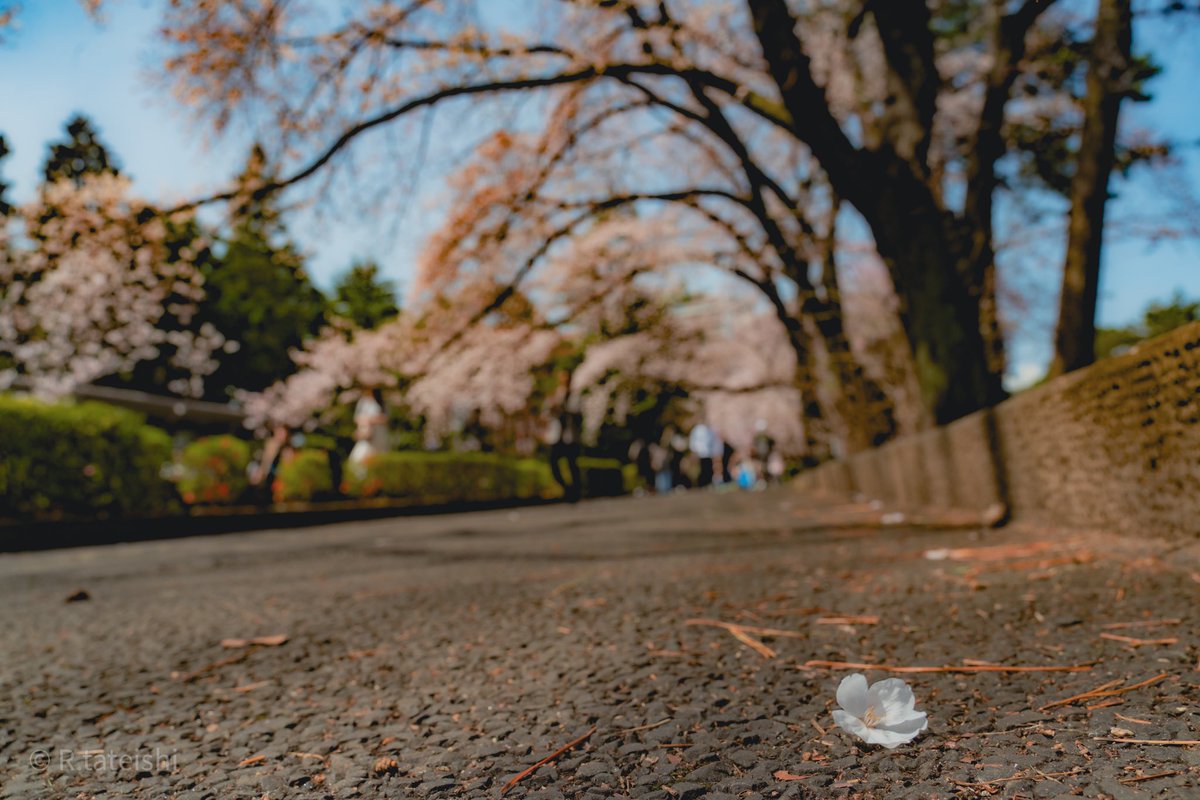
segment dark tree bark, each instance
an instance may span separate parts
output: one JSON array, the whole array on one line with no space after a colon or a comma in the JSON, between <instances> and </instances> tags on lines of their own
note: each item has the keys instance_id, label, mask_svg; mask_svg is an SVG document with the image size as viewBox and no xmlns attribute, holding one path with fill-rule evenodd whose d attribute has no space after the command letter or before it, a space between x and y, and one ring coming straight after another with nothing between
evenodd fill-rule
<instances>
[{"instance_id":1,"label":"dark tree bark","mask_svg":"<svg viewBox=\"0 0 1200 800\"><path fill-rule=\"evenodd\" d=\"M996 68L990 77L975 150L968 155L966 205L957 213L943 205L940 176L931 173L929 150L941 80L935 61L937 31L928 0L863 0L856 26L870 16L879 31L885 60L887 95L878 132L882 141L858 147L833 115L823 89L816 83L787 0L745 0L779 101L699 65L688 65L683 50L658 59L651 44L642 45L646 60L586 66L574 63L554 74L482 79L479 83L443 86L382 111L345 129L332 143L290 177L264 185L254 193L261 196L308 179L361 135L407 115L457 98L548 89L608 79L639 87L639 79L676 78L699 90L697 100L710 93L739 105L759 120L789 132L810 149L836 193L862 213L889 268L901 303L900 310L925 404L935 422L945 423L1002 399L1003 350L995 315L994 262L991 228L991 196L997 186L993 167L1004 151L999 132L1028 29L1055 0L1023 0L1011 15L1004 12L1013 0L986 0L997 16ZM749 198L724 194L766 220L764 231L783 259L789 277L807 276L807 265L787 263L788 242L781 243L769 213L761 215L763 198L781 194L751 159L743 159L751 189ZM636 5L620 4L635 29L673 25L665 3L658 6L657 19L644 18ZM660 96L658 104L704 122L722 139L722 120L708 108L699 112L678 107ZM797 280L805 314L823 300ZM572 56L554 45L536 45L521 52ZM199 203L231 199L232 193L221 193ZM425 46L420 43L387 42L399 48ZM196 206L196 202L176 207L175 212ZM501 48L495 56L513 54Z\"/></svg>"},{"instance_id":2,"label":"dark tree bark","mask_svg":"<svg viewBox=\"0 0 1200 800\"><path fill-rule=\"evenodd\" d=\"M886 139L891 142L897 153L909 161L917 172L928 175L928 155L932 134L938 92L941 81L935 66L935 46L931 14L925 0L865 0L862 14L870 12L876 19L889 69L887 77L888 98L882 122Z\"/></svg>"},{"instance_id":3,"label":"dark tree bark","mask_svg":"<svg viewBox=\"0 0 1200 800\"><path fill-rule=\"evenodd\" d=\"M835 194L831 200L830 215L820 249L823 297L820 310L811 316L828 356L830 370L839 390L833 401L841 427L840 438L844 446L842 457L882 444L893 436L897 429L895 407L879 383L873 380L852 350L845 330L840 285L836 261L837 239L837 222L841 207L840 199Z\"/></svg>"},{"instance_id":4,"label":"dark tree bark","mask_svg":"<svg viewBox=\"0 0 1200 800\"><path fill-rule=\"evenodd\" d=\"M1068 243L1055 339L1055 354L1049 371L1052 376L1090 365L1095 359L1095 315L1099 285L1103 231L1109 181L1114 162L1115 144L1121 100L1127 89L1125 85L1131 59L1132 37L1131 0L1100 0L1084 100L1084 122L1076 171L1071 186Z\"/></svg>"},{"instance_id":5,"label":"dark tree bark","mask_svg":"<svg viewBox=\"0 0 1200 800\"><path fill-rule=\"evenodd\" d=\"M777 318L786 329L791 346L797 357L797 366L794 378L794 386L801 396L805 441L804 463L809 466L815 465L827 460L831 454L830 440L834 435L831 422L820 401L817 377L820 371L813 345L813 339L802 323L803 314L793 314L781 296L774 282L751 279L769 299Z\"/></svg>"},{"instance_id":6,"label":"dark tree bark","mask_svg":"<svg viewBox=\"0 0 1200 800\"><path fill-rule=\"evenodd\" d=\"M936 93L937 72L932 63L932 53L919 29L927 23L928 11L921 0L894 0L913 14L896 16L897 8L874 11L881 27L900 26L882 31L890 70L889 85L902 85L905 102L896 101L892 114L899 115L908 107L911 119L901 140L891 139L875 150L859 150L850 141L831 112L824 91L813 79L810 62L795 31L795 21L784 0L748 0L759 42L790 119L793 133L808 146L825 170L835 191L858 209L872 229L880 255L889 266L901 303L901 315L912 349L923 398L938 423L948 422L1003 399L1000 374L994 367L981 332L981 287L972 284L973 245L960 220L942 207L928 180L923 158L925 132L931 124L929 96Z\"/></svg>"},{"instance_id":7,"label":"dark tree bark","mask_svg":"<svg viewBox=\"0 0 1200 800\"><path fill-rule=\"evenodd\" d=\"M1000 373L994 369L981 330L980 292L966 282L966 268L970 258L968 239L953 217L937 208L929 192L909 175L892 175L893 184L879 193L877 211L868 219L880 254L889 267L901 304L900 313L913 353L914 364L925 405L930 409L936 423L944 424L1000 401L1004 397Z\"/></svg>"},{"instance_id":8,"label":"dark tree bark","mask_svg":"<svg viewBox=\"0 0 1200 800\"><path fill-rule=\"evenodd\" d=\"M673 106L676 111L701 123L724 143L739 160L750 190L745 206L759 222L787 277L796 286L798 312L789 312L772 280L751 280L767 296L787 332L798 362L797 387L802 394L809 453L817 453L819 438L839 438L843 454L858 452L889 438L895 427L886 396L869 377L854 355L845 334L833 257L836 243L836 219L841 200L834 201L825 242L822 267L824 296L819 293L810 276L810 266L767 207L768 193L788 208L804 233L815 238L816 234L794 201L760 168L718 104L708 97L702 86L691 84L692 94L705 112L697 115ZM832 380L829 389L832 418L823 411L817 388L820 367L813 347L818 340L827 352ZM655 98L660 105L669 105L665 100Z\"/></svg>"},{"instance_id":9,"label":"dark tree bark","mask_svg":"<svg viewBox=\"0 0 1200 800\"><path fill-rule=\"evenodd\" d=\"M1005 366L1004 342L1000 326L996 294L995 255L993 241L993 201L997 180L994 167L1007 149L1002 135L1004 112L1026 51L1025 35L1045 6L1036 2L1027 2L1012 14L1004 15L1004 1L992 2L993 28L991 45L995 60L984 81L984 101L966 169L967 193L963 216L971 231L971 254L968 269L968 285L977 289L980 303L981 326L990 367L996 374L1002 374Z\"/></svg>"}]
</instances>

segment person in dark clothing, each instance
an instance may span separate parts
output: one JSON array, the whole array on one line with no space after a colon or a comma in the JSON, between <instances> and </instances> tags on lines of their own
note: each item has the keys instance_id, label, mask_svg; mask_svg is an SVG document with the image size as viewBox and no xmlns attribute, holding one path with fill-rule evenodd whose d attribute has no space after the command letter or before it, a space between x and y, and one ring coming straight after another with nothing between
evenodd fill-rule
<instances>
[{"instance_id":1,"label":"person in dark clothing","mask_svg":"<svg viewBox=\"0 0 1200 800\"><path fill-rule=\"evenodd\" d=\"M564 369L559 375L559 385L552 399L552 408L558 409L551 425L551 444L549 456L552 475L554 479L563 489L565 499L569 502L577 502L582 496L582 478L578 460L581 453L581 443L582 417L570 392L571 374ZM561 460L566 460L569 479L564 475L560 465Z\"/></svg>"},{"instance_id":2,"label":"person in dark clothing","mask_svg":"<svg viewBox=\"0 0 1200 800\"><path fill-rule=\"evenodd\" d=\"M629 455L631 460L636 465L637 471L642 483L642 488L647 491L653 491L655 484L655 471L652 461L650 447L646 440L639 438L634 440L630 448Z\"/></svg>"},{"instance_id":3,"label":"person in dark clothing","mask_svg":"<svg viewBox=\"0 0 1200 800\"><path fill-rule=\"evenodd\" d=\"M663 445L667 450L669 455L669 467L672 488L690 488L691 482L683 468L683 462L688 452L688 439L672 426L664 432Z\"/></svg>"},{"instance_id":4,"label":"person in dark clothing","mask_svg":"<svg viewBox=\"0 0 1200 800\"><path fill-rule=\"evenodd\" d=\"M732 485L733 481L733 477L731 469L732 460L735 454L735 448L727 441L723 443L723 448L721 456L721 468L722 482L727 485Z\"/></svg>"},{"instance_id":5,"label":"person in dark clothing","mask_svg":"<svg viewBox=\"0 0 1200 800\"><path fill-rule=\"evenodd\" d=\"M673 489L673 478L670 468L670 454L668 448L657 442L651 442L648 447L651 468L654 474L653 491L658 494L667 494Z\"/></svg>"},{"instance_id":6,"label":"person in dark clothing","mask_svg":"<svg viewBox=\"0 0 1200 800\"><path fill-rule=\"evenodd\" d=\"M250 480L256 504L268 505L273 502L273 484L280 464L283 459L289 436L289 429L283 425L277 425L273 428L271 436L266 442L251 476Z\"/></svg>"},{"instance_id":7,"label":"person in dark clothing","mask_svg":"<svg viewBox=\"0 0 1200 800\"><path fill-rule=\"evenodd\" d=\"M774 439L767 433L767 422L761 419L756 422L756 432L753 441L753 454L758 463L760 474L765 474L767 463L773 453L775 446Z\"/></svg>"},{"instance_id":8,"label":"person in dark clothing","mask_svg":"<svg viewBox=\"0 0 1200 800\"><path fill-rule=\"evenodd\" d=\"M345 463L355 443L353 437L334 435L334 446L327 453L334 493L338 495L345 495L346 491L344 487L345 479Z\"/></svg>"},{"instance_id":9,"label":"person in dark clothing","mask_svg":"<svg viewBox=\"0 0 1200 800\"><path fill-rule=\"evenodd\" d=\"M711 486L714 476L714 462L721 454L721 443L713 430L705 422L701 422L692 429L689 438L689 445L691 452L695 454L699 464L699 472L697 480L697 485L702 488Z\"/></svg>"}]
</instances>

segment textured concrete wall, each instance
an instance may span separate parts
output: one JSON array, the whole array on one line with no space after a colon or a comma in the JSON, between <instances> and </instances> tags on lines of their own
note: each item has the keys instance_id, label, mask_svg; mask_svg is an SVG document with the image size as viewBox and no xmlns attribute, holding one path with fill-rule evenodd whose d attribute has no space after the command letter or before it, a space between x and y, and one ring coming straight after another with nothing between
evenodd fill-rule
<instances>
[{"instance_id":1,"label":"textured concrete wall","mask_svg":"<svg viewBox=\"0 0 1200 800\"><path fill-rule=\"evenodd\" d=\"M893 442L840 463L825 465L800 476L801 485L836 492L858 492L904 506L982 509L1005 500L1013 516L1068 525L1098 526L1151 534L1200 535L1200 322L1142 344L1130 353L1107 360L1014 397L991 411L981 412L947 426Z\"/></svg>"}]
</instances>

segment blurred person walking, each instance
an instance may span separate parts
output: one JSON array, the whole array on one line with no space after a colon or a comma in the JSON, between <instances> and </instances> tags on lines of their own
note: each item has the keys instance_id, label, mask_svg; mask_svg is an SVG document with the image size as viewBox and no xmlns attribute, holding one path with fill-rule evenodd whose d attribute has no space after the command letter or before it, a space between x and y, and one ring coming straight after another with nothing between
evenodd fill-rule
<instances>
[{"instance_id":1,"label":"blurred person walking","mask_svg":"<svg viewBox=\"0 0 1200 800\"><path fill-rule=\"evenodd\" d=\"M286 425L276 424L264 446L257 463L253 464L249 476L254 498L258 504L269 505L273 498L272 486L289 437L289 431Z\"/></svg>"},{"instance_id":2,"label":"blurred person walking","mask_svg":"<svg viewBox=\"0 0 1200 800\"><path fill-rule=\"evenodd\" d=\"M755 434L752 447L753 457L758 461L757 468L760 475L766 476L768 465L775 448L775 440L767 433L767 422L763 419L757 419L755 426Z\"/></svg>"},{"instance_id":3,"label":"blurred person walking","mask_svg":"<svg viewBox=\"0 0 1200 800\"><path fill-rule=\"evenodd\" d=\"M582 497L582 479L578 460L581 450L580 442L582 423L582 416L579 410L577 398L573 397L570 390L571 372L562 369L558 376L558 386L548 402L553 414L550 422L547 437L550 447L549 459L553 478L562 487L565 499L573 504ZM569 481L563 473L559 462L566 459Z\"/></svg>"},{"instance_id":4,"label":"blurred person walking","mask_svg":"<svg viewBox=\"0 0 1200 800\"><path fill-rule=\"evenodd\" d=\"M656 476L656 471L653 467L650 446L645 439L639 437L634 440L630 446L628 453L629 461L635 464L641 483L637 491L654 491Z\"/></svg>"},{"instance_id":5,"label":"blurred person walking","mask_svg":"<svg viewBox=\"0 0 1200 800\"><path fill-rule=\"evenodd\" d=\"M739 459L736 471L737 484L740 489L748 491L758 488L759 481L754 459L744 456Z\"/></svg>"},{"instance_id":6,"label":"blurred person walking","mask_svg":"<svg viewBox=\"0 0 1200 800\"><path fill-rule=\"evenodd\" d=\"M735 449L728 441L724 441L721 456L721 475L722 483L728 485L732 484L734 480L731 468L733 459L735 454Z\"/></svg>"},{"instance_id":7,"label":"blurred person walking","mask_svg":"<svg viewBox=\"0 0 1200 800\"><path fill-rule=\"evenodd\" d=\"M650 458L651 467L654 473L654 480L653 487L655 492L659 494L667 494L672 490L674 483L671 468L671 456L669 448L657 442L651 442L647 448Z\"/></svg>"},{"instance_id":8,"label":"blurred person walking","mask_svg":"<svg viewBox=\"0 0 1200 800\"><path fill-rule=\"evenodd\" d=\"M720 441L713 430L704 422L700 422L692 429L689 439L690 450L696 455L699 462L699 470L697 485L702 488L712 485L714 472L713 470L714 458L720 453L721 447Z\"/></svg>"},{"instance_id":9,"label":"blurred person walking","mask_svg":"<svg viewBox=\"0 0 1200 800\"><path fill-rule=\"evenodd\" d=\"M688 441L674 426L669 426L665 429L661 443L668 456L668 471L670 478L670 488L686 488L690 486L690 481L684 472L683 462L688 450Z\"/></svg>"},{"instance_id":10,"label":"blurred person walking","mask_svg":"<svg viewBox=\"0 0 1200 800\"><path fill-rule=\"evenodd\" d=\"M766 479L769 484L776 485L781 483L786 469L785 460L780 452L776 450L769 455L766 465L765 474Z\"/></svg>"},{"instance_id":11,"label":"blurred person walking","mask_svg":"<svg viewBox=\"0 0 1200 800\"><path fill-rule=\"evenodd\" d=\"M353 469L361 473L365 471L366 462L372 456L378 453L386 452L389 448L388 435L388 418L384 408L382 394L378 388L366 389L357 402L354 413L355 437L356 442L349 455L348 460Z\"/></svg>"}]
</instances>

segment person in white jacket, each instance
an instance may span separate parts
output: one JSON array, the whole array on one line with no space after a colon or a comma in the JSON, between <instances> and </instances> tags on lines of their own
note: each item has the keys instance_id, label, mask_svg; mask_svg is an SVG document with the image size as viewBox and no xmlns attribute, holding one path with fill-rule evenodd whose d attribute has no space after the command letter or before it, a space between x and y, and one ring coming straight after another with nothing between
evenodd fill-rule
<instances>
[{"instance_id":1,"label":"person in white jacket","mask_svg":"<svg viewBox=\"0 0 1200 800\"><path fill-rule=\"evenodd\" d=\"M383 407L382 396L378 389L365 390L356 405L354 415L356 442L349 455L348 462L356 468L362 469L370 456L389 450L388 418Z\"/></svg>"},{"instance_id":2,"label":"person in white jacket","mask_svg":"<svg viewBox=\"0 0 1200 800\"><path fill-rule=\"evenodd\" d=\"M697 483L698 487L706 487L712 485L714 473L714 459L720 456L723 449L723 445L714 430L702 421L692 429L689 438L689 447L699 461L699 473Z\"/></svg>"}]
</instances>

